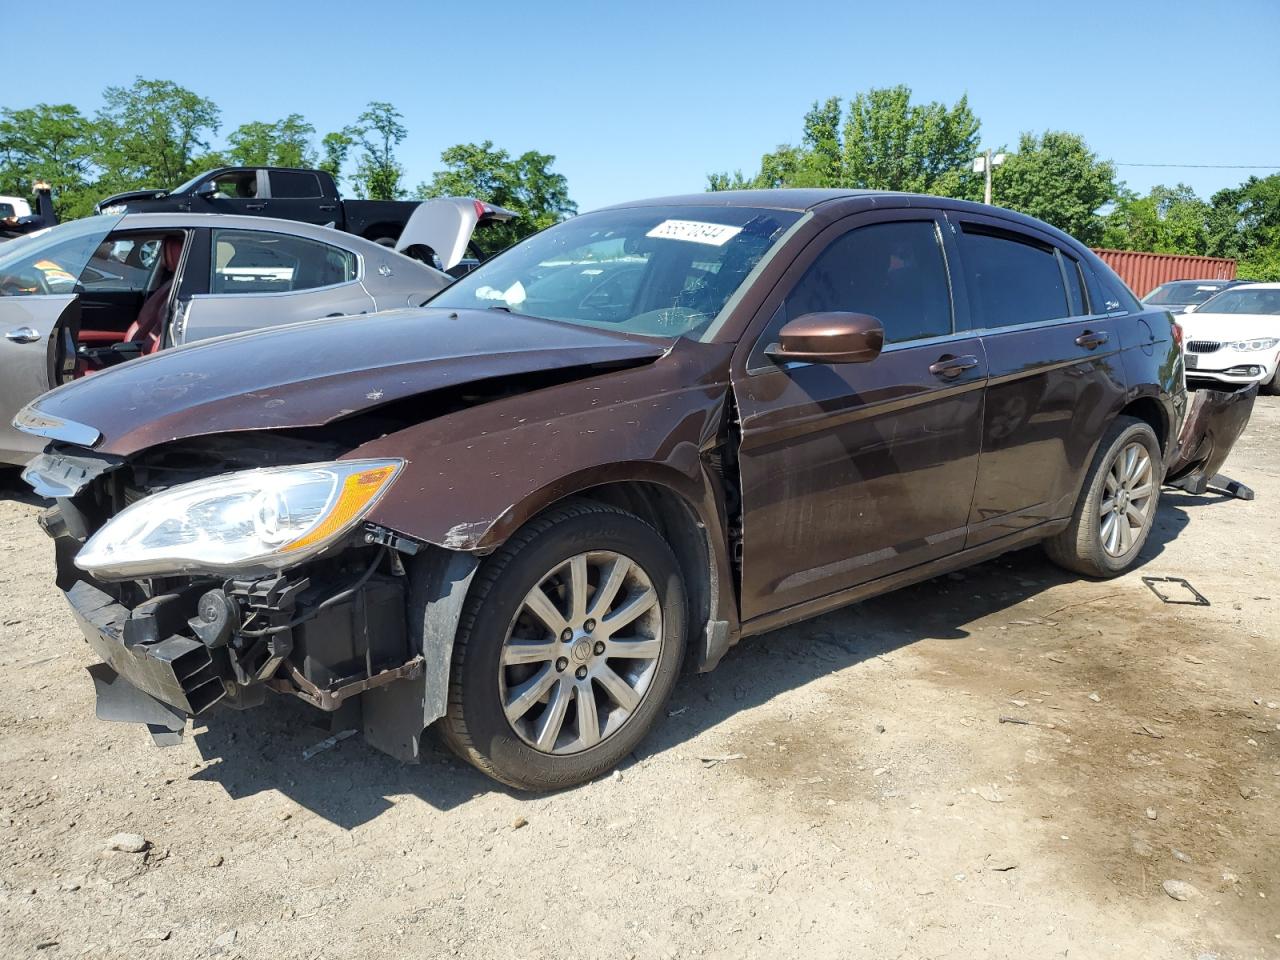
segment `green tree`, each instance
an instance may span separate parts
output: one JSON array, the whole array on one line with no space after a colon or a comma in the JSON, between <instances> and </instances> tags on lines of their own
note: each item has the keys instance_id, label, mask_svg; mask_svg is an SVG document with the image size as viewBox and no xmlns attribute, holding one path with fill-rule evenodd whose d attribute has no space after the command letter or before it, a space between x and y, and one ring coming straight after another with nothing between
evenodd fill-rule
<instances>
[{"instance_id":1,"label":"green tree","mask_svg":"<svg viewBox=\"0 0 1280 960\"><path fill-rule=\"evenodd\" d=\"M1221 190L1211 197L1207 230L1208 234L1207 251L1209 255L1236 258L1238 262L1238 275L1245 279L1280 281L1280 173L1265 178L1251 177L1238 187Z\"/></svg>"},{"instance_id":2,"label":"green tree","mask_svg":"<svg viewBox=\"0 0 1280 960\"><path fill-rule=\"evenodd\" d=\"M708 176L708 189L797 186L886 189L936 193L959 189L963 184L961 174L977 151L979 122L963 96L951 107L939 102L912 104L910 88L899 86L858 93L844 110L838 97L814 102L804 118L801 145L784 144L762 157L758 174L749 179L739 174L714 173Z\"/></svg>"},{"instance_id":3,"label":"green tree","mask_svg":"<svg viewBox=\"0 0 1280 960\"><path fill-rule=\"evenodd\" d=\"M1145 197L1121 188L1113 210L1104 219L1100 244L1106 247L1154 252L1204 255L1207 250L1207 224L1210 207L1183 183L1174 187L1154 186Z\"/></svg>"},{"instance_id":4,"label":"green tree","mask_svg":"<svg viewBox=\"0 0 1280 960\"><path fill-rule=\"evenodd\" d=\"M300 115L295 113L273 123L258 121L242 124L227 136L228 155L234 165L255 166L312 167L317 160L311 144L316 129Z\"/></svg>"},{"instance_id":5,"label":"green tree","mask_svg":"<svg viewBox=\"0 0 1280 960\"><path fill-rule=\"evenodd\" d=\"M1098 159L1079 135L1060 131L1049 131L1038 137L1026 132L1021 136L1017 152L1008 154L1004 165L995 168L993 179L993 202L1047 222L1089 244L1096 244L1102 237L1103 221L1098 209L1116 197L1115 170L1112 162Z\"/></svg>"},{"instance_id":6,"label":"green tree","mask_svg":"<svg viewBox=\"0 0 1280 960\"><path fill-rule=\"evenodd\" d=\"M362 150L352 180L360 196L372 199L397 199L406 195L401 182L405 171L395 158L395 149L407 136L402 115L388 102L372 101L353 126L344 131Z\"/></svg>"},{"instance_id":7,"label":"green tree","mask_svg":"<svg viewBox=\"0 0 1280 960\"><path fill-rule=\"evenodd\" d=\"M321 157L318 163L318 168L331 174L336 182L340 180L345 162L354 143L354 139L347 131L336 131L326 134L321 140Z\"/></svg>"},{"instance_id":8,"label":"green tree","mask_svg":"<svg viewBox=\"0 0 1280 960\"><path fill-rule=\"evenodd\" d=\"M138 77L130 87L107 87L103 94L104 108L98 113L96 162L102 171L102 185L110 190L146 186L174 186L197 172L202 153L209 150L209 139L219 128L220 112L215 103L170 81L150 80Z\"/></svg>"},{"instance_id":9,"label":"green tree","mask_svg":"<svg viewBox=\"0 0 1280 960\"><path fill-rule=\"evenodd\" d=\"M91 186L94 133L92 122L70 104L41 104L28 108L0 108L0 193L23 196L32 195L34 182L43 181L51 184L55 206L61 218L81 216L91 212L94 200Z\"/></svg>"},{"instance_id":10,"label":"green tree","mask_svg":"<svg viewBox=\"0 0 1280 960\"><path fill-rule=\"evenodd\" d=\"M495 148L491 140L479 144L469 143L455 145L443 151L441 157L444 169L436 172L430 181L419 184L414 194L421 199L448 196L469 196L510 209L518 215L506 224L485 230L477 238L489 252L502 248L526 236L575 214L577 208L569 197L566 177L551 170L556 157L530 150L513 159L505 149Z\"/></svg>"},{"instance_id":11,"label":"green tree","mask_svg":"<svg viewBox=\"0 0 1280 960\"><path fill-rule=\"evenodd\" d=\"M901 85L858 94L850 103L844 130L844 172L841 186L929 193L936 192L940 182L950 182L947 175L970 165L978 149L980 124L963 95L951 108L939 102L912 105L910 88Z\"/></svg>"}]
</instances>

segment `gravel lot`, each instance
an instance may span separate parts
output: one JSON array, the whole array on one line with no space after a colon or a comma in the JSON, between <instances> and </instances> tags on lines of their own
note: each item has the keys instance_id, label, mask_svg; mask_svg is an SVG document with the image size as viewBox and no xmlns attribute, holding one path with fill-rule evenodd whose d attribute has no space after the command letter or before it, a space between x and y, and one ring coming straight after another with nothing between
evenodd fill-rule
<instances>
[{"instance_id":1,"label":"gravel lot","mask_svg":"<svg viewBox=\"0 0 1280 960\"><path fill-rule=\"evenodd\" d=\"M157 750L141 728L95 721L88 652L52 584L52 552L34 521L40 505L12 491L0 494L0 662L8 685L0 702L0 957L243 957L247 958L436 957L1183 957L1280 957L1280 585L1280 401L1264 396L1227 469L1259 492L1254 503L1167 493L1141 570L1109 583L1074 581L1030 550L741 644L712 675L684 677L665 723L617 776L553 797L505 791L436 748L425 766L403 767L352 739L305 760L302 751L327 736L287 701L241 715L220 713L177 748ZM1185 576L1213 602L1209 607L1161 605L1139 575ZM150 843L145 853L103 852L117 832L139 833ZM1191 884L1190 899L1174 900L1164 882Z\"/></svg>"}]
</instances>

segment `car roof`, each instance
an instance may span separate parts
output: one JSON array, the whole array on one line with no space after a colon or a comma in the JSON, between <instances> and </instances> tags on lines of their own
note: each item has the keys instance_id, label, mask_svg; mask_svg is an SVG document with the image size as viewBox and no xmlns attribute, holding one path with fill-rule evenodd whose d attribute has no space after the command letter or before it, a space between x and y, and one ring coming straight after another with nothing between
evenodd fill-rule
<instances>
[{"instance_id":1,"label":"car roof","mask_svg":"<svg viewBox=\"0 0 1280 960\"><path fill-rule=\"evenodd\" d=\"M330 243L358 244L361 249L368 245L379 246L352 234L332 228L298 221L257 216L215 213L211 214L174 212L155 213L126 213L114 230L129 229L169 229L214 227L284 233Z\"/></svg>"},{"instance_id":2,"label":"car roof","mask_svg":"<svg viewBox=\"0 0 1280 960\"><path fill-rule=\"evenodd\" d=\"M1080 250L1088 249L1073 238L1049 224L1007 208L934 195L882 190L830 188L778 188L758 190L733 190L677 195L620 203L602 209L620 209L658 206L747 207L786 210L800 212L830 209L839 216L875 209L888 209L910 207L971 213L997 217L1047 233Z\"/></svg>"}]
</instances>

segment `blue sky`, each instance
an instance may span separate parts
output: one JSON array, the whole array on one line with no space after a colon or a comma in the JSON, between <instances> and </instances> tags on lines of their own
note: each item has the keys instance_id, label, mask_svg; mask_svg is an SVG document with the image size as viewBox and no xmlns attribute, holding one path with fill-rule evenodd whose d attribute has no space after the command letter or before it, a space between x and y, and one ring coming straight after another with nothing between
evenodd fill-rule
<instances>
[{"instance_id":1,"label":"blue sky","mask_svg":"<svg viewBox=\"0 0 1280 960\"><path fill-rule=\"evenodd\" d=\"M13 64L0 88L0 106L66 101L92 112L105 85L129 83L135 75L171 79L217 101L223 110L223 133L246 121L303 113L322 133L350 122L370 99L391 100L403 113L411 135L400 150L411 185L428 178L446 145L487 138L515 153L531 148L553 153L581 210L638 197L703 189L709 170L755 169L760 153L800 136L801 117L813 100L903 82L919 99L953 101L965 92L981 121L985 145L1013 144L1021 130L1064 129L1082 133L1097 152L1118 162L1280 165L1280 0L1040 3L995 1L866 3L831 0L606 3L557 0L476 3L338 2L323 0L114 5L106 23L101 3L63 0L54 14L22 26L36 53L51 48L55 56L35 70ZM1245 178L1251 170L1120 168L1120 175L1134 188L1183 181L1204 195ZM49 44L32 39L48 29Z\"/></svg>"}]
</instances>

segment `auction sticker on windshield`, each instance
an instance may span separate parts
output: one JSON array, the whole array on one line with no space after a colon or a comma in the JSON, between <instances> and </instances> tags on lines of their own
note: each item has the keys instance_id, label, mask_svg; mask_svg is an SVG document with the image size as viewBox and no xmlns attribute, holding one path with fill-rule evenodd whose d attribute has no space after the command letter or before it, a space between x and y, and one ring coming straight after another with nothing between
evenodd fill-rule
<instances>
[{"instance_id":1,"label":"auction sticker on windshield","mask_svg":"<svg viewBox=\"0 0 1280 960\"><path fill-rule=\"evenodd\" d=\"M667 219L647 232L646 236L653 238L673 239L715 246L722 246L742 231L741 227L713 223L673 219Z\"/></svg>"}]
</instances>

